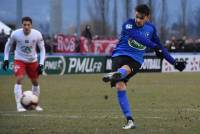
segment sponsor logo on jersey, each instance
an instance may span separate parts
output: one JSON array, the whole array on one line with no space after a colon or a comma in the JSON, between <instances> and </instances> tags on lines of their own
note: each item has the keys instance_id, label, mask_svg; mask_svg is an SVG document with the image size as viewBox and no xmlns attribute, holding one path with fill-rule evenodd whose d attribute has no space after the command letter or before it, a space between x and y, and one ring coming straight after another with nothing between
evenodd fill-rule
<instances>
[{"instance_id":1,"label":"sponsor logo on jersey","mask_svg":"<svg viewBox=\"0 0 200 134\"><path fill-rule=\"evenodd\" d=\"M32 51L33 47L31 46L21 46L21 51L27 54L30 54Z\"/></svg>"},{"instance_id":2,"label":"sponsor logo on jersey","mask_svg":"<svg viewBox=\"0 0 200 134\"><path fill-rule=\"evenodd\" d=\"M125 28L128 29L132 29L133 25L131 24L126 24Z\"/></svg>"},{"instance_id":3,"label":"sponsor logo on jersey","mask_svg":"<svg viewBox=\"0 0 200 134\"><path fill-rule=\"evenodd\" d=\"M25 43L29 43L29 40L25 40Z\"/></svg>"},{"instance_id":4,"label":"sponsor logo on jersey","mask_svg":"<svg viewBox=\"0 0 200 134\"><path fill-rule=\"evenodd\" d=\"M129 39L128 42L129 46L135 48L136 49L143 50L147 47L141 44L135 40L133 39Z\"/></svg>"},{"instance_id":5,"label":"sponsor logo on jersey","mask_svg":"<svg viewBox=\"0 0 200 134\"><path fill-rule=\"evenodd\" d=\"M145 32L145 37L147 37L148 38L150 34L149 32Z\"/></svg>"}]
</instances>

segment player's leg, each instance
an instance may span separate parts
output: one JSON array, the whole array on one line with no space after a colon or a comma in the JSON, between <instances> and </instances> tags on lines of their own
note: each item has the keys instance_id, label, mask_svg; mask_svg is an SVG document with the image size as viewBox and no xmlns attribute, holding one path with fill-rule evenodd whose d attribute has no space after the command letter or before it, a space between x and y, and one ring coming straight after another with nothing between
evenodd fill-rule
<instances>
[{"instance_id":1,"label":"player's leg","mask_svg":"<svg viewBox=\"0 0 200 134\"><path fill-rule=\"evenodd\" d=\"M14 63L14 70L13 70L16 77L16 82L14 88L14 93L16 102L17 110L18 112L22 112L26 111L23 107L20 102L22 95L22 83L25 73L25 65L23 61L15 60Z\"/></svg>"},{"instance_id":2,"label":"player's leg","mask_svg":"<svg viewBox=\"0 0 200 134\"><path fill-rule=\"evenodd\" d=\"M122 74L121 81L117 82L115 85L118 91L118 101L123 112L123 113L127 120L127 124L122 128L125 129L132 129L136 127L133 119L131 110L128 98L126 91L127 90L126 83L132 77L138 72L141 65L139 63L132 59L128 57L123 60L122 64L124 64L121 68L117 69L117 73L118 72Z\"/></svg>"},{"instance_id":3,"label":"player's leg","mask_svg":"<svg viewBox=\"0 0 200 134\"><path fill-rule=\"evenodd\" d=\"M27 63L26 66L27 64L26 71L26 72L28 76L31 81L32 85L32 90L33 94L37 95L39 98L40 93L40 89L38 81L39 76L37 68L38 68L38 63L36 62L32 62L34 63Z\"/></svg>"},{"instance_id":4,"label":"player's leg","mask_svg":"<svg viewBox=\"0 0 200 134\"><path fill-rule=\"evenodd\" d=\"M31 79L32 85L32 90L33 94L39 97L40 95L40 87L38 81L38 79L33 78Z\"/></svg>"},{"instance_id":5,"label":"player's leg","mask_svg":"<svg viewBox=\"0 0 200 134\"><path fill-rule=\"evenodd\" d=\"M33 94L34 94L39 97L40 93L40 87L37 79L31 79L32 85L32 90ZM43 108L42 107L38 105L39 106L36 106L35 110L38 111L43 111Z\"/></svg>"},{"instance_id":6,"label":"player's leg","mask_svg":"<svg viewBox=\"0 0 200 134\"><path fill-rule=\"evenodd\" d=\"M38 81L39 76L38 72L37 68L38 70L38 63L36 62L32 63L27 63L27 67L26 70L28 76L31 81L32 85L32 90L33 94L37 95L39 99L40 93L40 87ZM43 109L38 105L36 108L37 111L43 111Z\"/></svg>"},{"instance_id":7,"label":"player's leg","mask_svg":"<svg viewBox=\"0 0 200 134\"><path fill-rule=\"evenodd\" d=\"M124 115L127 120L127 124L122 128L125 129L132 129L136 127L134 123L134 120L133 119L131 110L128 98L126 91L126 83L122 81L118 82L117 82L115 87L116 87L118 91L117 92L117 96L118 102L120 106L121 110L122 111Z\"/></svg>"}]
</instances>

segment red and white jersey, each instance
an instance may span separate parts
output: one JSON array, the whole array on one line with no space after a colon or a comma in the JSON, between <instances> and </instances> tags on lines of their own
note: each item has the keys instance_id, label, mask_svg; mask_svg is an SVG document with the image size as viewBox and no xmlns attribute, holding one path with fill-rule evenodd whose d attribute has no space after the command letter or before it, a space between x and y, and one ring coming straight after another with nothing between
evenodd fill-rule
<instances>
[{"instance_id":1,"label":"red and white jersey","mask_svg":"<svg viewBox=\"0 0 200 134\"><path fill-rule=\"evenodd\" d=\"M26 61L24 62L29 62L29 63L37 61L37 53L36 48L37 44L40 50L40 64L44 64L45 55L45 51L43 38L41 33L37 30L33 29L31 29L31 32L27 35L24 34L23 29L19 29L14 31L13 31L11 35L6 44L4 52L4 60L8 60L9 58L9 52L11 47L14 43L15 41L16 45L15 54L14 59L19 60Z\"/></svg>"}]
</instances>

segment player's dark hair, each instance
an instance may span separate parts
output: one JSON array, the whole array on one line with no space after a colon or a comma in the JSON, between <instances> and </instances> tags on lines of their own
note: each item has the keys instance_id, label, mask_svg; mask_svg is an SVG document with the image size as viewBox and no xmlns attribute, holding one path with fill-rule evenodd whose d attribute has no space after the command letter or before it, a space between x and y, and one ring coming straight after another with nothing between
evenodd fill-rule
<instances>
[{"instance_id":1,"label":"player's dark hair","mask_svg":"<svg viewBox=\"0 0 200 134\"><path fill-rule=\"evenodd\" d=\"M137 6L136 5L135 11L139 12L140 13L146 15L144 16L149 16L151 12L149 7L145 4L141 4Z\"/></svg>"},{"instance_id":2,"label":"player's dark hair","mask_svg":"<svg viewBox=\"0 0 200 134\"><path fill-rule=\"evenodd\" d=\"M22 18L22 23L25 21L27 21L31 22L32 25L32 19L30 17L26 16Z\"/></svg>"}]
</instances>

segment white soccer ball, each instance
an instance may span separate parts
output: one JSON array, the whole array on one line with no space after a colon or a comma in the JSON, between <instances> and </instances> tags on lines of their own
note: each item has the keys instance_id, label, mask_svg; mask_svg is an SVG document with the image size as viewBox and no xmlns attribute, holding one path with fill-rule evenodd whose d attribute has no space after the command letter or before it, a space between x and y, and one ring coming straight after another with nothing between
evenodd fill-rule
<instances>
[{"instance_id":1,"label":"white soccer ball","mask_svg":"<svg viewBox=\"0 0 200 134\"><path fill-rule=\"evenodd\" d=\"M38 96L35 95L31 92L33 91L24 91L21 98L21 103L24 108L28 110L32 110L35 109L39 102L39 100Z\"/></svg>"}]
</instances>

